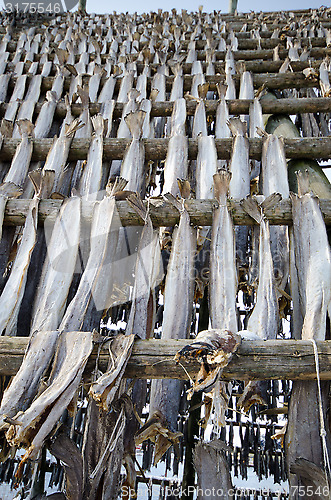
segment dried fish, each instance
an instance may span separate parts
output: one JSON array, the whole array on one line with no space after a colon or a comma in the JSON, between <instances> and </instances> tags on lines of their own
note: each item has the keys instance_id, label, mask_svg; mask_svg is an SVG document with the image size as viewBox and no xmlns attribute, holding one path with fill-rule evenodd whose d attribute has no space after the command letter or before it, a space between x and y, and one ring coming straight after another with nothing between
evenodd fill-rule
<instances>
[{"instance_id":1,"label":"dried fish","mask_svg":"<svg viewBox=\"0 0 331 500\"><path fill-rule=\"evenodd\" d=\"M250 178L249 155L249 144L246 132L246 124L242 122L239 118L230 118L228 125L234 137L233 149L229 168L232 174L229 189L229 196L236 199L242 199L250 194ZM235 228L236 244L236 256L237 262L240 268L247 267L248 226L240 226Z\"/></svg>"},{"instance_id":2,"label":"dried fish","mask_svg":"<svg viewBox=\"0 0 331 500\"><path fill-rule=\"evenodd\" d=\"M284 148L283 140L275 135L271 135L259 129L260 134L264 137L262 152L262 180L261 184L262 194L267 197L274 193L279 193L284 200L289 198L289 191L287 166ZM270 241L276 284L280 290L285 290L289 274L289 243L288 230L286 226L270 227Z\"/></svg>"},{"instance_id":3,"label":"dried fish","mask_svg":"<svg viewBox=\"0 0 331 500\"><path fill-rule=\"evenodd\" d=\"M101 187L102 171L103 142L104 128L104 120L101 114L92 117L92 122L94 130L94 134L89 148L87 159L80 182L80 187L79 191L81 196L86 196L88 200L93 200L97 199L98 193Z\"/></svg>"},{"instance_id":4,"label":"dried fish","mask_svg":"<svg viewBox=\"0 0 331 500\"><path fill-rule=\"evenodd\" d=\"M9 198L15 198L19 197L22 193L22 188L11 182L4 182L4 183L0 185L0 241L2 237L2 230L5 210L6 204Z\"/></svg>"},{"instance_id":5,"label":"dried fish","mask_svg":"<svg viewBox=\"0 0 331 500\"><path fill-rule=\"evenodd\" d=\"M27 450L21 462L15 477L20 477L23 471L23 466L27 459L36 459L45 440L61 416L64 410L71 401L79 385L82 374L93 346L91 332L60 332L57 345L54 364L48 382L48 386L32 403L24 412L18 412L14 419L21 423L17 425L11 425L6 434L6 438L11 445L23 447Z\"/></svg>"},{"instance_id":6,"label":"dried fish","mask_svg":"<svg viewBox=\"0 0 331 500\"><path fill-rule=\"evenodd\" d=\"M213 218L211 245L210 268L210 295L209 299L211 324L213 328L229 330L234 333L238 331L238 326L236 304L237 280L235 261L235 250L234 231L232 219L227 204L227 194L231 180L231 174L225 171L221 171L214 175L214 186L215 196L219 203L218 208L214 211Z\"/></svg>"},{"instance_id":7,"label":"dried fish","mask_svg":"<svg viewBox=\"0 0 331 500\"><path fill-rule=\"evenodd\" d=\"M58 100L57 94L53 91L48 91L46 94L46 101L43 105L36 121L34 132L34 136L37 138L41 138L48 137L49 132L51 128L52 123Z\"/></svg>"},{"instance_id":8,"label":"dried fish","mask_svg":"<svg viewBox=\"0 0 331 500\"><path fill-rule=\"evenodd\" d=\"M127 189L141 194L145 191L144 174L144 170L145 154L143 142L139 139L141 139L143 123L145 118L145 111L138 111L135 113L131 113L125 117L126 122L132 135L132 141L125 153L121 168L121 176L128 181Z\"/></svg>"},{"instance_id":9,"label":"dried fish","mask_svg":"<svg viewBox=\"0 0 331 500\"><path fill-rule=\"evenodd\" d=\"M18 186L23 187L29 167L33 149L33 144L31 140L31 136L33 131L33 125L30 121L26 120L21 120L18 124L21 133L22 139L16 151L14 156L9 170L4 179L4 182L10 182L15 184Z\"/></svg>"},{"instance_id":10,"label":"dried fish","mask_svg":"<svg viewBox=\"0 0 331 500\"><path fill-rule=\"evenodd\" d=\"M47 244L47 257L43 267L42 275L39 284L34 301L34 308L32 316L33 317L31 331L40 330L47 331L57 329L62 318L70 286L72 280L79 247L81 219L81 201L79 197L75 196L67 199L62 206L55 222L51 235Z\"/></svg>"},{"instance_id":11,"label":"dried fish","mask_svg":"<svg viewBox=\"0 0 331 500\"><path fill-rule=\"evenodd\" d=\"M190 219L184 205L184 200L178 201L168 193L167 198L180 212L180 222L173 235L172 249L168 266L165 289L162 339L181 338L186 338L190 330L194 283L193 278L193 266L196 241L196 234L190 224ZM152 380L151 390L149 419L136 436L136 444L150 438L155 444L155 450L154 463L156 464L171 445L177 443L181 433L176 432L179 403L182 389L182 382L177 380L163 380ZM181 307L177 308L180 302Z\"/></svg>"}]
</instances>

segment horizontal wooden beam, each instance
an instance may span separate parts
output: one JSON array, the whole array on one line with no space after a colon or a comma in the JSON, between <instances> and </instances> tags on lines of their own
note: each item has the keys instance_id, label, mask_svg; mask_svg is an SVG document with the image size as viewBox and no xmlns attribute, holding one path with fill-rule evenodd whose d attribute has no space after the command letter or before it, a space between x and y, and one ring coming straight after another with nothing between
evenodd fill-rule
<instances>
[{"instance_id":1,"label":"horizontal wooden beam","mask_svg":"<svg viewBox=\"0 0 331 500\"><path fill-rule=\"evenodd\" d=\"M316 379L316 371L312 343L305 341L281 340L271 340L269 341L243 341L230 363L224 370L222 378L226 380L234 379L239 380L284 379L297 380ZM182 366L174 362L175 353L190 342L186 340L177 340L167 341L154 339L145 341L137 339L134 344L132 354L126 369L125 376L129 378L145 378L149 379L158 378L188 379L187 372L192 378L196 374L199 366L196 361L187 362L183 361ZM0 375L13 376L19 370L29 338L5 337L0 337ZM331 380L331 341L317 342L319 357L320 378L326 380ZM102 346L98 361L98 365L102 370L106 370L109 359L109 352L107 342ZM94 369L98 350L95 348L88 362L85 374L88 379Z\"/></svg>"},{"instance_id":2,"label":"horizontal wooden beam","mask_svg":"<svg viewBox=\"0 0 331 500\"><path fill-rule=\"evenodd\" d=\"M268 99L261 101L263 113L268 114L286 114L327 112L331 112L331 98L316 97L318 98L300 98ZM234 100L227 100L230 115L249 114L249 107L253 100L243 99L238 99ZM166 101L162 102L152 102L151 117L167 116L171 116L173 109L173 101ZM211 116L215 116L218 105L218 101L214 100L205 100L206 115ZM64 102L59 102L56 108L55 117L62 119L66 116L67 109ZM114 107L113 118L121 118L125 104L116 102ZM197 105L196 101L187 100L186 105L187 116L193 116ZM71 105L72 114L79 117L83 110L83 105L80 103L75 103ZM90 103L89 108L91 116L100 113L101 108L101 104L97 103ZM0 103L0 115L3 116L8 105L7 103ZM35 114L39 114L43 103L37 103L35 107Z\"/></svg>"},{"instance_id":3,"label":"horizontal wooden beam","mask_svg":"<svg viewBox=\"0 0 331 500\"><path fill-rule=\"evenodd\" d=\"M151 198L149 206L150 214L154 227L173 226L179 222L179 213L175 207L161 198ZM186 205L192 224L202 226L210 226L212 223L213 209L217 206L217 200L187 200ZM10 199L6 205L4 221L5 225L18 226L23 225L29 208L29 200L19 199ZM265 214L271 225L292 225L291 200L282 200L275 208L265 210ZM132 209L126 201L117 201L116 206L123 226L136 226L143 225L143 221ZM60 208L62 201L58 200L41 200L39 205L38 220L42 224L48 216L50 220L54 220ZM232 213L234 224L239 225L252 225L256 223L242 208L239 200L228 200L228 205ZM326 225L331 225L331 200L320 200L320 205ZM82 216L87 220L91 220L94 208L94 202L83 200Z\"/></svg>"},{"instance_id":4,"label":"horizontal wooden beam","mask_svg":"<svg viewBox=\"0 0 331 500\"><path fill-rule=\"evenodd\" d=\"M322 159L327 160L331 158L331 136L329 137L307 138L302 138L294 139L284 138L285 153L287 158L299 158ZM123 159L125 151L131 142L130 139L108 138L104 139L103 156L104 161L116 159ZM169 139L143 139L146 160L162 160L166 158ZM69 152L68 161L86 160L91 140L89 139L73 139ZM44 161L53 143L53 139L45 138L47 139L32 139L33 145L32 161ZM0 153L0 161L11 161L20 142L20 139L4 139ZM230 159L232 151L233 139L216 139L215 142L219 159ZM249 157L252 159L261 160L262 146L263 139L259 138L249 139ZM190 160L197 158L198 148L198 141L194 139L188 139L189 147L188 151Z\"/></svg>"}]
</instances>

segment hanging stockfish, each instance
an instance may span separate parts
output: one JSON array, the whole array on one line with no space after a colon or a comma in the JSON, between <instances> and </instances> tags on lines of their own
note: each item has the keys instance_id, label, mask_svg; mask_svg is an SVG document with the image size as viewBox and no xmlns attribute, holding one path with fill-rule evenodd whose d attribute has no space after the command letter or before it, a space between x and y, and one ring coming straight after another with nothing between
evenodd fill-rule
<instances>
[{"instance_id":1,"label":"hanging stockfish","mask_svg":"<svg viewBox=\"0 0 331 500\"><path fill-rule=\"evenodd\" d=\"M103 85L103 86L98 97L98 103L104 103L109 101L113 99L113 96L116 82L114 76L111 75L107 77L107 78Z\"/></svg>"},{"instance_id":2,"label":"hanging stockfish","mask_svg":"<svg viewBox=\"0 0 331 500\"><path fill-rule=\"evenodd\" d=\"M241 333L244 338L253 334L253 338L257 338L263 340L276 338L279 326L279 316L278 303L276 291L272 256L270 244L270 235L269 224L263 213L264 208L275 206L281 199L280 195L274 193L266 199L260 206L255 198L248 198L242 201L242 205L244 209L260 226L259 250L259 280L256 297L256 302L247 324L247 334ZM266 395L267 383L264 381L254 381L247 384L243 393L237 404L247 412L252 404L257 403L266 404Z\"/></svg>"},{"instance_id":3,"label":"hanging stockfish","mask_svg":"<svg viewBox=\"0 0 331 500\"><path fill-rule=\"evenodd\" d=\"M283 140L277 136L268 134L260 128L258 132L264 138L262 152L261 192L266 198L273 193L279 193L283 199L289 199L288 173ZM270 243L273 260L274 273L276 286L280 290L285 290L289 274L289 241L288 230L286 226L274 226L270 228Z\"/></svg>"},{"instance_id":4,"label":"hanging stockfish","mask_svg":"<svg viewBox=\"0 0 331 500\"><path fill-rule=\"evenodd\" d=\"M2 232L3 224L5 209L7 202L9 198L15 198L19 197L22 193L23 191L21 187L11 182L5 182L0 185L0 241L2 237Z\"/></svg>"},{"instance_id":5,"label":"hanging stockfish","mask_svg":"<svg viewBox=\"0 0 331 500\"><path fill-rule=\"evenodd\" d=\"M264 126L264 123L261 103L259 97L255 96L253 101L250 105L249 112L249 138L255 138L259 136L257 130L258 128L263 130ZM260 169L261 163L257 160L253 160L252 165L251 172L250 176L251 180L256 178L260 173Z\"/></svg>"},{"instance_id":6,"label":"hanging stockfish","mask_svg":"<svg viewBox=\"0 0 331 500\"><path fill-rule=\"evenodd\" d=\"M121 176L128 181L127 189L135 192L142 193L145 191L144 172L145 154L143 142L141 140L143 124L145 119L145 112L140 110L135 113L131 113L124 118L132 136L132 140L125 153L121 168Z\"/></svg>"},{"instance_id":7,"label":"hanging stockfish","mask_svg":"<svg viewBox=\"0 0 331 500\"><path fill-rule=\"evenodd\" d=\"M213 190L213 176L218 170L217 152L215 144L215 140L213 136L208 136L198 135L198 152L196 168L196 199L213 199L214 195ZM199 227L197 241L198 248L202 246L210 229L209 227Z\"/></svg>"},{"instance_id":8,"label":"hanging stockfish","mask_svg":"<svg viewBox=\"0 0 331 500\"><path fill-rule=\"evenodd\" d=\"M14 122L19 105L19 101L23 100L27 78L26 74L18 77L16 81L14 89L10 100L6 107L6 111L4 117L6 120Z\"/></svg>"},{"instance_id":9,"label":"hanging stockfish","mask_svg":"<svg viewBox=\"0 0 331 500\"><path fill-rule=\"evenodd\" d=\"M203 136L207 136L207 125L205 105L205 100L208 92L209 84L207 83L202 85L198 85L197 92L198 90L198 98L196 98L197 104L193 120L192 136L193 140L197 138L200 133Z\"/></svg>"},{"instance_id":10,"label":"hanging stockfish","mask_svg":"<svg viewBox=\"0 0 331 500\"><path fill-rule=\"evenodd\" d=\"M329 74L328 65L324 59L321 64L319 70L319 81L320 85L321 93L323 97L329 97L331 94L331 87L329 78Z\"/></svg>"},{"instance_id":11,"label":"hanging stockfish","mask_svg":"<svg viewBox=\"0 0 331 500\"><path fill-rule=\"evenodd\" d=\"M314 341L325 340L326 330L326 318L331 312L331 255L324 221L319 206L317 198L309 191L309 183L308 174L299 172L298 177L298 187L299 195L291 195L292 205L295 264L297 271L299 298L301 311L303 318L302 339ZM285 442L288 476L291 489L300 488L308 494L308 488L313 491L320 491L322 495L313 495L317 498L328 498L330 489L330 470L328 453L330 440L330 432L327 423L329 382L325 381L320 382L321 393L316 381L294 381L292 389ZM323 496L323 489L329 493Z\"/></svg>"},{"instance_id":12,"label":"hanging stockfish","mask_svg":"<svg viewBox=\"0 0 331 500\"><path fill-rule=\"evenodd\" d=\"M240 84L239 99L246 99L253 100L254 98L254 92L253 79L252 74L244 69L245 70L241 73ZM241 115L240 118L241 120L246 122L248 128L247 132L248 132L250 124L249 123L249 115Z\"/></svg>"},{"instance_id":13,"label":"hanging stockfish","mask_svg":"<svg viewBox=\"0 0 331 500\"><path fill-rule=\"evenodd\" d=\"M194 282L193 276L194 256L196 245L196 233L190 224L190 219L184 205L184 200L177 201L172 194L167 194L167 198L180 212L180 220L178 228L174 230L171 253L167 271L164 299L164 308L162 330L162 339L172 339L187 338L190 330L193 300ZM181 434L176 431L179 405L183 386L182 382L178 380L152 380L151 389L149 419L137 434L136 444L142 443L145 439L149 439L155 442L155 448L154 463L157 463L172 444L176 445ZM189 190L184 182L183 192Z\"/></svg>"},{"instance_id":14,"label":"hanging stockfish","mask_svg":"<svg viewBox=\"0 0 331 500\"><path fill-rule=\"evenodd\" d=\"M63 180L64 170L66 166L68 156L70 147L73 137L76 132L82 125L79 119L75 119L70 126L65 126L65 134L59 137L55 137L52 146L48 153L43 169L44 171L49 170L55 171L53 191L66 190L69 186L63 186Z\"/></svg>"},{"instance_id":15,"label":"hanging stockfish","mask_svg":"<svg viewBox=\"0 0 331 500\"><path fill-rule=\"evenodd\" d=\"M7 95L8 87L11 76L10 74L1 74L0 77L0 101L4 103Z\"/></svg>"},{"instance_id":16,"label":"hanging stockfish","mask_svg":"<svg viewBox=\"0 0 331 500\"><path fill-rule=\"evenodd\" d=\"M219 101L216 112L215 127L215 137L218 139L229 138L231 137L231 133L227 123L230 117L229 112L228 106L226 100L227 85L217 84L217 88L219 99ZM218 168L227 168L228 162L227 160L218 160Z\"/></svg>"},{"instance_id":17,"label":"hanging stockfish","mask_svg":"<svg viewBox=\"0 0 331 500\"><path fill-rule=\"evenodd\" d=\"M232 174L229 190L230 197L237 199L242 199L250 194L250 178L249 155L249 144L246 132L246 124L238 118L230 118L228 124L234 138L233 147L230 164L230 170ZM236 258L239 268L243 268L247 267L248 226L237 226L235 229L236 251Z\"/></svg>"},{"instance_id":18,"label":"hanging stockfish","mask_svg":"<svg viewBox=\"0 0 331 500\"><path fill-rule=\"evenodd\" d=\"M33 199L30 203L29 210L25 223L23 232L14 263L13 264L10 275L0 297L0 330L1 334L12 335L16 334L17 321L18 315L24 292L27 277L27 273L33 249L36 243L39 202L41 198L42 187L41 179L39 183L34 184L35 190L35 195ZM31 177L33 184L36 179Z\"/></svg>"},{"instance_id":19,"label":"hanging stockfish","mask_svg":"<svg viewBox=\"0 0 331 500\"><path fill-rule=\"evenodd\" d=\"M48 137L53 121L54 114L57 106L58 100L57 94L53 91L48 91L46 94L46 102L43 104L35 124L34 134L35 138L43 138Z\"/></svg>"},{"instance_id":20,"label":"hanging stockfish","mask_svg":"<svg viewBox=\"0 0 331 500\"><path fill-rule=\"evenodd\" d=\"M59 331L76 331L80 330L83 324L86 312L93 295L94 302L98 311L102 311L105 299L103 296L104 292L97 284L98 280L102 274L106 256L109 258L109 248L112 247L112 254L113 256L116 248L117 239L109 237L113 221L116 216L115 194L119 191L122 191L126 184L125 179L117 178L111 189L101 201L96 203L93 215L90 239L90 252L86 266L80 280L78 288L74 297L68 306L59 327Z\"/></svg>"},{"instance_id":21,"label":"hanging stockfish","mask_svg":"<svg viewBox=\"0 0 331 500\"><path fill-rule=\"evenodd\" d=\"M198 98L200 97L199 92L199 86L201 85L205 85L205 75L204 77L201 61L194 61L192 65L191 74L193 75L192 80L192 84L190 93L194 98Z\"/></svg>"},{"instance_id":22,"label":"hanging stockfish","mask_svg":"<svg viewBox=\"0 0 331 500\"><path fill-rule=\"evenodd\" d=\"M90 332L80 332L74 331L66 332L62 331L59 335L56 349L54 362L51 373L47 382L47 387L32 403L24 412L18 412L12 421L6 434L6 438L11 446L18 447L23 447L27 450L21 461L16 474L17 479L21 478L25 462L29 459L37 459L45 440L59 420L64 410L72 400L78 388L85 366L93 347L92 336Z\"/></svg>"},{"instance_id":23,"label":"hanging stockfish","mask_svg":"<svg viewBox=\"0 0 331 500\"><path fill-rule=\"evenodd\" d=\"M230 473L228 470L228 464L225 455L225 451L231 451L222 440L214 440L208 443L201 442L196 445L194 451L194 464L198 478L197 488L198 494L198 500L206 500L212 496L219 496L224 500L235 500L235 495Z\"/></svg>"},{"instance_id":24,"label":"hanging stockfish","mask_svg":"<svg viewBox=\"0 0 331 500\"><path fill-rule=\"evenodd\" d=\"M102 76L104 75L104 69L102 68L98 65L96 65L93 73L89 80L89 96L90 102L96 102L100 84Z\"/></svg>"},{"instance_id":25,"label":"hanging stockfish","mask_svg":"<svg viewBox=\"0 0 331 500\"><path fill-rule=\"evenodd\" d=\"M183 70L181 65L180 62L179 63L173 64L169 64L172 71L175 77L173 83L171 93L169 98L170 102L175 101L183 97Z\"/></svg>"},{"instance_id":26,"label":"hanging stockfish","mask_svg":"<svg viewBox=\"0 0 331 500\"><path fill-rule=\"evenodd\" d=\"M128 93L131 88L132 90L133 84L133 72L131 71L126 71L126 69L124 74L121 78L121 82L119 91L117 99L117 102L124 103L128 102Z\"/></svg>"},{"instance_id":27,"label":"hanging stockfish","mask_svg":"<svg viewBox=\"0 0 331 500\"><path fill-rule=\"evenodd\" d=\"M177 179L180 178L186 178L188 171L188 140L185 132L186 116L186 102L184 98L180 98L174 102L173 110L170 123L170 141L169 139L167 154L164 166L164 176L163 193L169 192L175 196L179 194Z\"/></svg>"},{"instance_id":28,"label":"hanging stockfish","mask_svg":"<svg viewBox=\"0 0 331 500\"><path fill-rule=\"evenodd\" d=\"M153 100L155 102L162 102L166 101L166 75L158 71L154 76L152 84L152 89L158 90ZM164 129L166 121L165 117L153 117L153 125L155 132L155 138L159 138L163 137L164 133Z\"/></svg>"},{"instance_id":29,"label":"hanging stockfish","mask_svg":"<svg viewBox=\"0 0 331 500\"><path fill-rule=\"evenodd\" d=\"M99 191L101 187L102 171L103 143L104 129L104 120L101 114L92 117L92 123L94 130L88 153L86 165L85 164L80 183L79 191L81 196L85 196L88 200L93 200L97 199Z\"/></svg>"},{"instance_id":30,"label":"hanging stockfish","mask_svg":"<svg viewBox=\"0 0 331 500\"><path fill-rule=\"evenodd\" d=\"M18 186L23 187L27 174L29 167L33 149L33 144L31 139L34 127L30 121L26 120L21 120L18 124L22 138L20 143L18 147L15 152L10 168L4 179L4 182L12 182Z\"/></svg>"},{"instance_id":31,"label":"hanging stockfish","mask_svg":"<svg viewBox=\"0 0 331 500\"><path fill-rule=\"evenodd\" d=\"M40 281L35 295L33 308L31 332L37 331L49 331L57 329L63 316L71 282L73 277L78 252L81 230L81 200L78 196L74 196L65 200L56 219L51 235L47 242L47 256L44 264Z\"/></svg>"}]
</instances>

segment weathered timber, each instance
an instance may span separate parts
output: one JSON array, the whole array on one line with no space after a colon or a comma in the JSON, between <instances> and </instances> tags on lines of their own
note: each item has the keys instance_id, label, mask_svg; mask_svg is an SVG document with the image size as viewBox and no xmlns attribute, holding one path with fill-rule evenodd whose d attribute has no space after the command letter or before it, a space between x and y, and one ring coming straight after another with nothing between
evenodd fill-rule
<instances>
[{"instance_id":1,"label":"weathered timber","mask_svg":"<svg viewBox=\"0 0 331 500\"><path fill-rule=\"evenodd\" d=\"M331 98L317 97L319 98L295 98L267 100L261 102L263 113L268 114L287 114L304 113L331 112ZM252 101L244 99L239 99L235 100L227 100L230 114L236 115L249 113L249 107ZM173 109L173 102L169 101L163 102L152 102L151 117L167 116L171 116ZM207 100L205 103L206 114L210 116L214 116L219 102L215 100ZM59 102L56 107L55 116L62 119L65 117L67 109L64 102ZM187 115L193 116L198 102L188 100L186 104ZM113 117L117 118L121 117L124 107L124 103L116 103L114 108ZM83 109L83 105L79 103L74 103L71 107L73 116L80 116ZM101 104L97 103L89 103L90 114L94 115L100 112ZM0 103L0 116L3 116L7 107L7 103ZM39 114L42 104L38 102L35 107L35 115Z\"/></svg>"},{"instance_id":2,"label":"weathered timber","mask_svg":"<svg viewBox=\"0 0 331 500\"><path fill-rule=\"evenodd\" d=\"M224 370L222 378L226 380L233 379L242 380L275 379L310 380L316 378L315 364L312 343L305 341L283 340L270 340L268 341L243 341L236 354ZM151 339L153 340L135 340L134 347L124 375L129 378L164 378L187 379L187 375L182 366L175 364L174 357L176 352L188 344L189 340L176 340L166 341ZM17 372L21 364L25 349L28 343L29 338L7 337L0 337L0 375L12 376ZM319 356L321 380L331 380L331 341L317 342ZM106 342L101 349L98 363L101 369L106 370L109 359L109 350ZM96 346L87 364L85 375L89 376L94 368L98 350ZM192 378L199 368L199 364L195 361L189 362L183 361L183 365Z\"/></svg>"},{"instance_id":3,"label":"weathered timber","mask_svg":"<svg viewBox=\"0 0 331 500\"><path fill-rule=\"evenodd\" d=\"M253 74L253 82L254 88L259 88L263 85L270 89L286 89L295 88L300 89L304 88L319 87L318 81L306 79L302 72L286 72L288 73L260 74ZM206 75L205 79L209 84L210 90L215 90L218 83L224 83L225 79L225 75L218 74L214 75ZM41 90L45 92L52 89L55 76L49 76L42 79ZM183 79L184 81L183 87L185 92L190 92L192 85L192 75L184 75ZM256 51L245 51L250 53L252 57L247 57L247 59L257 59L260 57L253 57L259 52L268 52L268 54L261 55L261 58L268 58L271 56L270 51ZM166 76L166 91L171 91L175 76ZM64 93L69 90L71 78L66 76L64 83ZM16 77L14 76L10 78L9 89L11 92L14 88ZM233 79L237 88L239 88L240 82L240 75L234 75ZM83 75L83 84L87 84L92 75ZM311 49L314 50L325 50L325 55L331 56L331 48L329 49ZM121 78L116 79L115 92L119 89ZM150 89L152 82L152 77L148 77L148 89ZM104 84L106 79L104 76L101 80L101 88ZM204 53L198 52L199 57L201 53L201 59L205 60ZM246 59L246 57L238 57L238 59ZM32 77L28 74L28 80ZM220 54L224 56L224 51ZM239 55L237 51L235 54Z\"/></svg>"},{"instance_id":4,"label":"weathered timber","mask_svg":"<svg viewBox=\"0 0 331 500\"><path fill-rule=\"evenodd\" d=\"M160 198L151 199L149 208L152 221L155 227L169 226L173 226L179 222L179 214L176 208L167 201ZM185 202L192 225L211 226L213 210L217 205L217 200L189 200ZM19 199L10 199L6 205L4 221L5 225L10 225L19 226L24 224L26 216L28 212L29 200ZM276 207L269 208L264 211L266 217L271 225L292 225L291 200L282 200ZM116 201L116 207L123 226L138 226L143 225L143 222L126 201ZM54 221L62 202L61 200L53 200L41 200L39 205L38 222L43 223L47 217L49 221ZM252 225L256 222L246 214L242 208L239 200L227 200L231 211L235 225ZM324 218L326 224L331 225L331 200L320 200L320 205ZM91 220L95 202L83 200L82 214L84 219Z\"/></svg>"},{"instance_id":5,"label":"weathered timber","mask_svg":"<svg viewBox=\"0 0 331 500\"><path fill-rule=\"evenodd\" d=\"M312 138L284 139L285 152L287 159L294 158L327 159L331 158L331 137L320 137L318 138ZM123 159L125 151L131 141L130 139L106 138L103 144L103 160ZM161 160L166 158L169 139L143 139L145 148L145 160ZM86 160L91 140L89 139L73 139L70 149L68 159L69 161ZM46 139L32 139L33 145L32 161L44 161L54 140L46 137ZM2 147L0 151L0 161L11 161L20 142L20 139L4 139ZM215 142L219 159L230 159L232 150L233 139L216 139ZM249 139L249 155L251 159L261 160L261 157L263 140L259 138ZM189 139L189 159L196 159L198 150L197 140Z\"/></svg>"}]
</instances>

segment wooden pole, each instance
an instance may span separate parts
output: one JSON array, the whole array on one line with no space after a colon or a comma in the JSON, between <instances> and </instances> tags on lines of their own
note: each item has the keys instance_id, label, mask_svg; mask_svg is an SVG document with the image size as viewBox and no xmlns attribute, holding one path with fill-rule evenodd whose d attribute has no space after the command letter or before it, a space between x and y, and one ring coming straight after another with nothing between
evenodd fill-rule
<instances>
[{"instance_id":1,"label":"wooden pole","mask_svg":"<svg viewBox=\"0 0 331 500\"><path fill-rule=\"evenodd\" d=\"M317 97L319 98L289 98L269 100L261 100L262 109L264 114L286 114L327 112L331 112L331 98ZM240 99L235 100L227 100L230 114L236 115L249 113L249 108L252 100ZM162 102L152 102L151 117L167 116L171 116L173 109L173 101L166 101ZM218 105L218 101L214 100L205 100L206 115L211 116L215 116ZM61 119L65 117L67 109L64 102L59 102L56 107L55 116ZM187 100L186 105L187 115L193 116L197 105L196 101ZM114 107L113 117L118 118L122 116L124 105L123 103L116 103ZM79 117L84 107L81 103L75 103L71 105L72 114ZM101 112L101 104L97 103L89 103L89 109L91 116ZM4 115L8 105L7 103L0 103L0 115ZM35 115L39 114L42 104L37 102L35 109Z\"/></svg>"},{"instance_id":2,"label":"wooden pole","mask_svg":"<svg viewBox=\"0 0 331 500\"><path fill-rule=\"evenodd\" d=\"M162 198L150 199L149 210L154 227L173 226L179 223L179 213L174 206ZM188 200L185 203L192 224L200 226L212 226L213 209L217 206L217 200ZM30 200L18 199L9 199L6 205L4 221L5 225L16 226L24 225L29 208ZM270 224L275 225L292 225L292 219L291 200L282 200L276 206L271 209L266 209L264 213ZM143 222L126 201L116 201L116 207L123 226L142 226ZM46 199L41 201L39 205L38 216L39 223L42 224L48 217L50 221L54 221L62 204L62 200L56 200ZM256 223L242 208L239 200L229 199L228 204L231 211L234 223L237 225L252 225ZM326 224L331 226L331 200L320 200L320 207ZM83 200L82 214L85 220L91 221L95 202Z\"/></svg>"},{"instance_id":3,"label":"wooden pole","mask_svg":"<svg viewBox=\"0 0 331 500\"><path fill-rule=\"evenodd\" d=\"M287 159L294 158L329 159L331 156L331 137L320 137L318 138L310 138L284 139L285 152ZM104 139L103 160L123 159L125 151L131 142L130 139L108 138ZM145 160L162 160L166 158L169 139L143 139L145 150ZM90 144L90 139L73 139L68 156L68 161L86 160ZM33 145L32 161L44 161L53 143L53 139L45 138L47 139L32 139ZM20 139L4 139L0 153L0 161L11 161L20 142ZM215 142L219 159L231 159L233 139L229 139L216 139ZM261 160L262 144L263 140L259 138L249 139L249 155L251 159ZM198 141L193 139L188 139L189 149L189 160L196 159L198 151Z\"/></svg>"},{"instance_id":4,"label":"wooden pole","mask_svg":"<svg viewBox=\"0 0 331 500\"><path fill-rule=\"evenodd\" d=\"M269 340L265 341L243 341L237 352L222 374L222 380L255 380L270 379L313 380L316 376L314 354L311 342L290 340ZM174 357L177 351L181 349L191 341L185 340L140 340L136 339L134 345L133 350L124 375L129 378L162 378L187 379L186 370L192 378L197 372L200 367L196 361L182 363L186 371L179 365L175 364ZM0 337L0 375L12 376L16 374L21 364L29 338L15 337ZM322 380L331 380L331 341L317 341L320 366L320 375ZM102 347L98 363L101 370L106 370L109 362L109 350L106 342ZM88 360L85 377L89 378L95 368L95 362L98 351L97 346Z\"/></svg>"}]
</instances>

